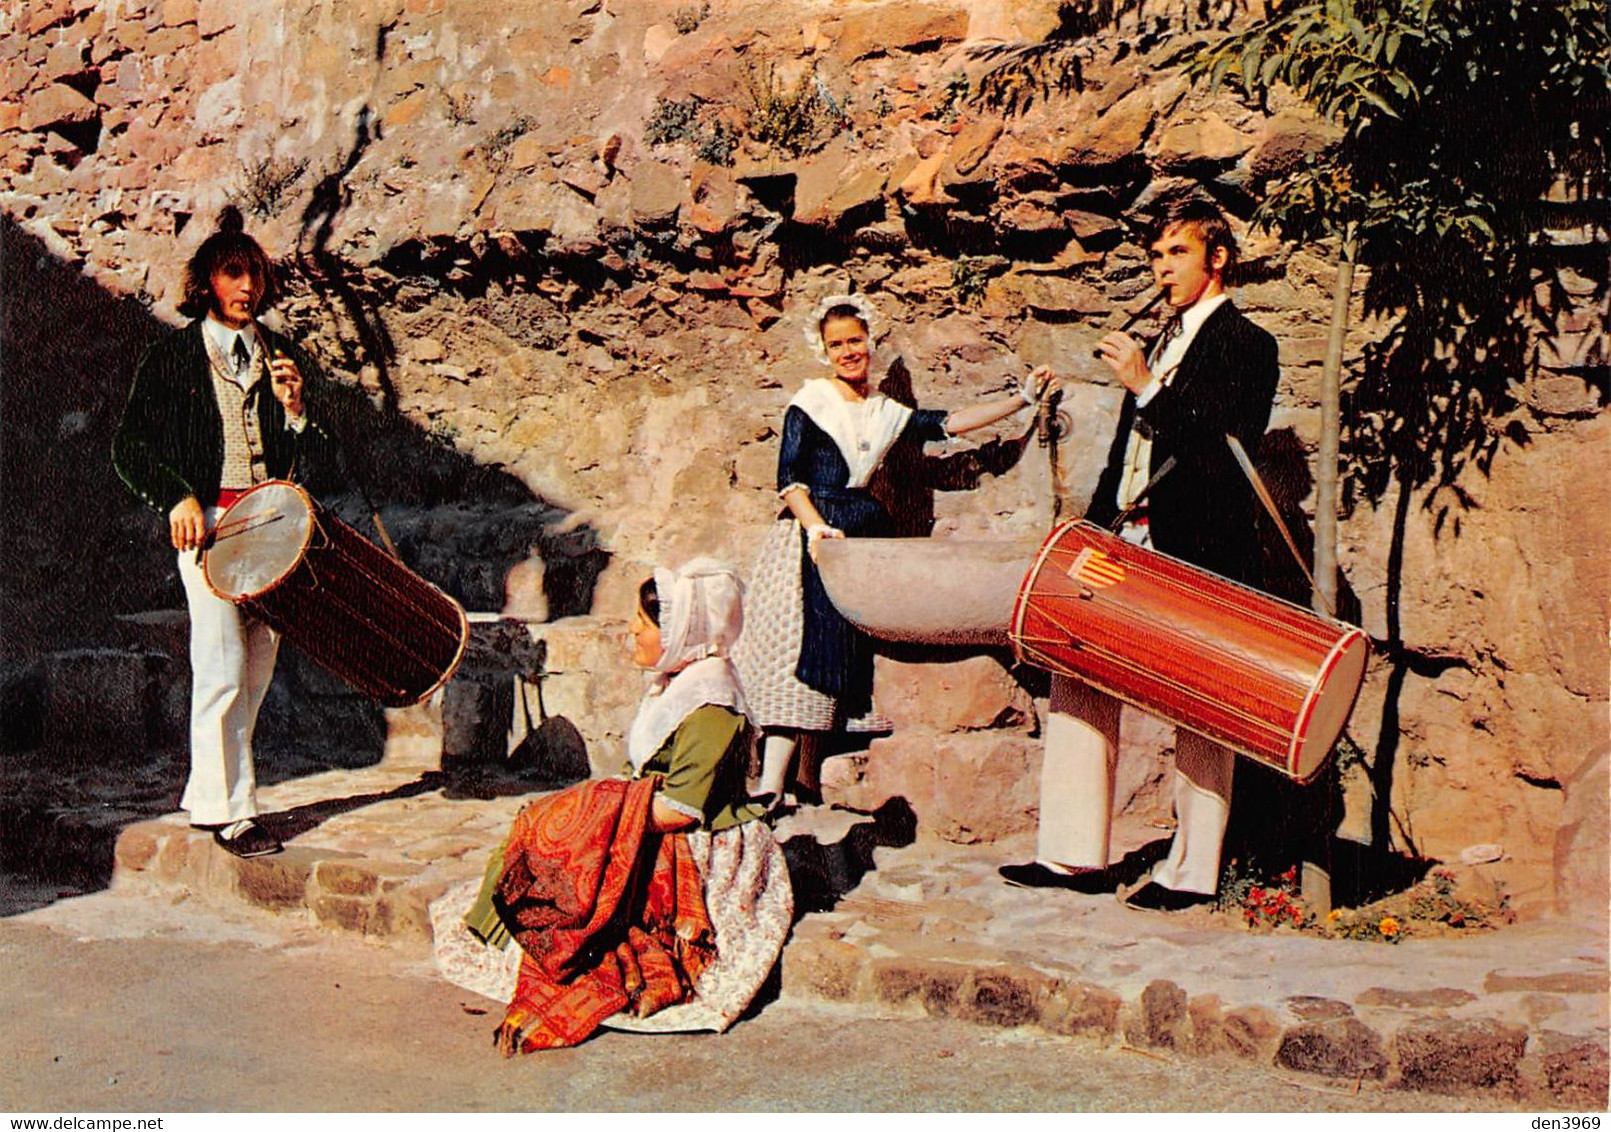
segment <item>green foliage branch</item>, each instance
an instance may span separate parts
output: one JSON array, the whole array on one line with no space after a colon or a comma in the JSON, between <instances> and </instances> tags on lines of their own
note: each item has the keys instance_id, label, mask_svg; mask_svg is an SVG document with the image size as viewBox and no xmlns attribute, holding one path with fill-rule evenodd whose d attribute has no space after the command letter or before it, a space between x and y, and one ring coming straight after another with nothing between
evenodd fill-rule
<instances>
[{"instance_id":1,"label":"green foliage branch","mask_svg":"<svg viewBox=\"0 0 1611 1132\"><path fill-rule=\"evenodd\" d=\"M1568 304L1558 277L1562 266L1587 274L1605 295L1605 256L1557 246L1544 234L1551 228L1593 224L1604 237L1608 92L1606 19L1599 0L1312 0L1274 5L1270 17L1185 59L1185 71L1214 85L1232 84L1262 102L1280 85L1293 89L1338 131L1336 143L1267 188L1253 220L1299 244L1334 241L1342 261L1370 268L1365 312L1394 319L1386 338L1364 350L1364 369L1345 404L1352 486L1375 498L1385 489L1392 455L1412 461L1411 481L1450 480L1471 457L1485 469L1497 443L1485 421L1509 404L1512 385L1536 358L1534 330L1548 334ZM1603 361L1584 377L1604 383Z\"/></svg>"}]
</instances>

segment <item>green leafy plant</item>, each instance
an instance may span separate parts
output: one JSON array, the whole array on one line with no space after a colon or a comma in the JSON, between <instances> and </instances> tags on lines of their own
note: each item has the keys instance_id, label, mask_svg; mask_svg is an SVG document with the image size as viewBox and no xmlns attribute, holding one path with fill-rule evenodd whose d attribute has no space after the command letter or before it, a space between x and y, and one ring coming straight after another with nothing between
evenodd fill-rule
<instances>
[{"instance_id":1,"label":"green leafy plant","mask_svg":"<svg viewBox=\"0 0 1611 1132\"><path fill-rule=\"evenodd\" d=\"M793 84L785 83L769 60L758 60L748 65L743 73L743 85L748 101L744 133L758 143L797 157L818 148L847 125L843 111L826 92L814 70L804 71Z\"/></svg>"},{"instance_id":2,"label":"green leafy plant","mask_svg":"<svg viewBox=\"0 0 1611 1132\"><path fill-rule=\"evenodd\" d=\"M646 124L644 137L648 144L658 146L682 140L691 140L697 137L700 106L700 100L695 97L679 100L662 98L657 99L656 105Z\"/></svg>"},{"instance_id":3,"label":"green leafy plant","mask_svg":"<svg viewBox=\"0 0 1611 1132\"><path fill-rule=\"evenodd\" d=\"M245 164L241 191L235 196L236 202L245 210L260 218L267 219L279 213L286 206L291 191L306 171L309 162L305 159L279 159L271 157Z\"/></svg>"},{"instance_id":4,"label":"green leafy plant","mask_svg":"<svg viewBox=\"0 0 1611 1132\"><path fill-rule=\"evenodd\" d=\"M484 149L490 161L496 166L507 160L510 148L518 139L536 128L537 123L529 116L521 115L510 121L490 135L484 145Z\"/></svg>"},{"instance_id":5,"label":"green leafy plant","mask_svg":"<svg viewBox=\"0 0 1611 1132\"><path fill-rule=\"evenodd\" d=\"M959 305L973 305L981 301L994 270L994 265L991 259L983 257L961 257L954 261L952 268L952 291Z\"/></svg>"},{"instance_id":6,"label":"green leafy plant","mask_svg":"<svg viewBox=\"0 0 1611 1132\"><path fill-rule=\"evenodd\" d=\"M1368 266L1365 310L1393 320L1386 337L1364 350L1364 371L1349 404L1351 483L1378 498L1394 470L1412 486L1436 476L1445 484L1469 461L1486 470L1499 441L1485 418L1509 406L1509 384L1526 371L1531 333L1548 329L1567 303L1553 276L1562 258L1542 235L1551 219L1588 218L1607 188L1606 129L1610 116L1605 9L1598 0L1311 0L1272 6L1272 16L1183 59L1187 73L1264 100L1279 85L1295 90L1337 133L1337 142L1271 183L1254 220L1296 243L1322 243L1334 249L1339 269L1322 395L1321 463L1317 480L1317 573L1322 591L1335 596L1335 543L1342 408L1340 373L1355 266ZM1551 209L1545 199L1562 189L1583 204Z\"/></svg>"},{"instance_id":7,"label":"green leafy plant","mask_svg":"<svg viewBox=\"0 0 1611 1132\"><path fill-rule=\"evenodd\" d=\"M707 0L697 5L687 5L679 8L672 14L672 25L679 35L688 35L697 29L710 12L710 4Z\"/></svg>"}]
</instances>

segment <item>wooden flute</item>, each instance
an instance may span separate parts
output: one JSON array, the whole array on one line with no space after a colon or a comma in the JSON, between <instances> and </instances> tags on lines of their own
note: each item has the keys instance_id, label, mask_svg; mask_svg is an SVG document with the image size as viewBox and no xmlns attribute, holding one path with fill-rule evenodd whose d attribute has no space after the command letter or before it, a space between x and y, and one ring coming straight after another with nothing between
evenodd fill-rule
<instances>
[{"instance_id":1,"label":"wooden flute","mask_svg":"<svg viewBox=\"0 0 1611 1132\"><path fill-rule=\"evenodd\" d=\"M1166 290L1159 289L1143 306L1129 316L1123 324L1113 332L1122 333L1128 331L1151 312L1165 296ZM1100 358L1099 348L1093 348L1092 357Z\"/></svg>"}]
</instances>

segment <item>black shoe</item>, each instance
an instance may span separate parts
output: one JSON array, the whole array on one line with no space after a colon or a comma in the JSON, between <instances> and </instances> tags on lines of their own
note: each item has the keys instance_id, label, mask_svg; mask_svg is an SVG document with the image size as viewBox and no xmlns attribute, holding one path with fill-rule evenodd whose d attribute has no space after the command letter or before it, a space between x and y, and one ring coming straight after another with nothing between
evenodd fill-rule
<instances>
[{"instance_id":1,"label":"black shoe","mask_svg":"<svg viewBox=\"0 0 1611 1132\"><path fill-rule=\"evenodd\" d=\"M998 874L1010 885L1029 888L1060 888L1087 894L1112 893L1116 887L1116 881L1107 869L1095 869L1072 873L1064 873L1049 868L1037 861L1024 864L1012 864L999 867Z\"/></svg>"},{"instance_id":2,"label":"black shoe","mask_svg":"<svg viewBox=\"0 0 1611 1132\"><path fill-rule=\"evenodd\" d=\"M216 830L213 835L216 843L226 851L239 858L246 859L276 854L283 850L283 846L279 840L253 821L233 837L226 838L222 829Z\"/></svg>"},{"instance_id":3,"label":"black shoe","mask_svg":"<svg viewBox=\"0 0 1611 1132\"><path fill-rule=\"evenodd\" d=\"M1136 910L1166 912L1175 912L1214 903L1215 895L1172 890L1154 882L1149 882L1123 900L1125 906Z\"/></svg>"}]
</instances>

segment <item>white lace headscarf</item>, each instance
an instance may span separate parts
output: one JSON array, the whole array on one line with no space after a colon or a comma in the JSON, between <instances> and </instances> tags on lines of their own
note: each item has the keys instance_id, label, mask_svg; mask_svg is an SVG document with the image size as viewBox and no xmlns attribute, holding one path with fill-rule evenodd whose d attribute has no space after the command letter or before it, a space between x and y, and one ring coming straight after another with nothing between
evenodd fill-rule
<instances>
[{"instance_id":1,"label":"white lace headscarf","mask_svg":"<svg viewBox=\"0 0 1611 1132\"><path fill-rule=\"evenodd\" d=\"M836 307L848 306L854 309L866 329L870 349L875 341L880 322L877 310L865 296L858 294L842 294L827 296L814 307L803 332L807 344L818 361L825 365L831 364L822 337L822 324L829 311Z\"/></svg>"},{"instance_id":2,"label":"white lace headscarf","mask_svg":"<svg viewBox=\"0 0 1611 1132\"><path fill-rule=\"evenodd\" d=\"M676 570L656 568L654 576L659 602L659 622L663 651L654 668L654 675L627 737L628 758L635 770L641 769L691 712L711 703L747 715L747 709L730 653L743 628L743 586L733 568L710 558L699 558Z\"/></svg>"}]
</instances>

